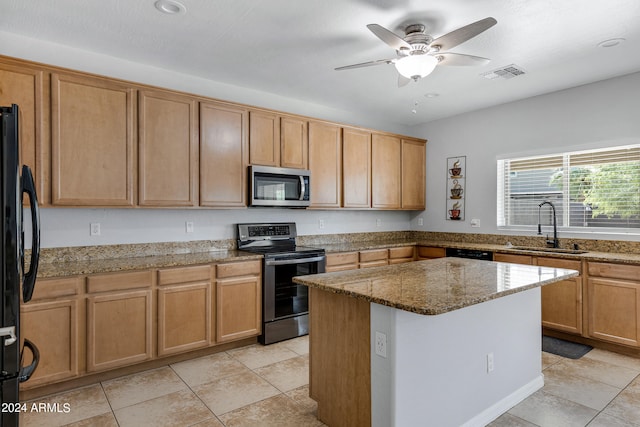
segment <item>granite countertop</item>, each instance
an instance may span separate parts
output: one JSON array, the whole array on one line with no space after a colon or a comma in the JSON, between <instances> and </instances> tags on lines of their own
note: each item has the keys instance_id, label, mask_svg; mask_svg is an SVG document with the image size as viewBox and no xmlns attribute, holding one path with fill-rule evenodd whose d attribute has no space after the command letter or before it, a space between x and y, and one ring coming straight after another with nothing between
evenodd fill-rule
<instances>
[{"instance_id":1,"label":"granite countertop","mask_svg":"<svg viewBox=\"0 0 640 427\"><path fill-rule=\"evenodd\" d=\"M250 260L255 259L261 259L263 255L235 250L220 250L216 251L194 253L114 258L84 260L46 263L39 263L38 272L38 278L48 278L102 273L141 270L155 268L175 267L204 264Z\"/></svg>"},{"instance_id":2,"label":"granite countertop","mask_svg":"<svg viewBox=\"0 0 640 427\"><path fill-rule=\"evenodd\" d=\"M437 315L555 282L567 278L578 276L578 272L573 270L503 263L457 258L440 258L438 259L356 270L295 277L294 282L334 293L343 294L368 301L424 315Z\"/></svg>"},{"instance_id":3,"label":"granite countertop","mask_svg":"<svg viewBox=\"0 0 640 427\"><path fill-rule=\"evenodd\" d=\"M443 241L404 239L402 240L381 240L368 242L362 241L352 243L346 242L334 244L322 245L328 254L333 253L348 252L415 245L451 248L471 249L489 251L496 253L514 254L560 258L566 259L610 262L640 265L640 254L615 252L611 252L587 251L583 253L551 252L544 250L546 248L540 247L540 251L519 249L502 245L483 243L473 243L453 241Z\"/></svg>"}]
</instances>

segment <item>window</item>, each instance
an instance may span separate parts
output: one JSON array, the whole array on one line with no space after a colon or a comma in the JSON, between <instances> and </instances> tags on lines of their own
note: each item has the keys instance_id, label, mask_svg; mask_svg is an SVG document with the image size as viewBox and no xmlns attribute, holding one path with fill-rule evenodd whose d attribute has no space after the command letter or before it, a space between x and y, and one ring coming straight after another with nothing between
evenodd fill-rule
<instances>
[{"instance_id":1,"label":"window","mask_svg":"<svg viewBox=\"0 0 640 427\"><path fill-rule=\"evenodd\" d=\"M603 231L616 230L640 233L640 145L561 153L549 155L498 160L498 191L497 222L499 227L516 228L520 226L551 225L553 221L552 209L547 206L538 207L544 201L551 201L555 206L558 226L578 230Z\"/></svg>"}]
</instances>

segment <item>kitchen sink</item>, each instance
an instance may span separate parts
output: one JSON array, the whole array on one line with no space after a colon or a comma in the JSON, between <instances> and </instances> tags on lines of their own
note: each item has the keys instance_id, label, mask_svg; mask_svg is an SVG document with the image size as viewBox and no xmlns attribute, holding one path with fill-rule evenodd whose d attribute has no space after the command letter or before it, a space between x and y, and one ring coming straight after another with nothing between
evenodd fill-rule
<instances>
[{"instance_id":1,"label":"kitchen sink","mask_svg":"<svg viewBox=\"0 0 640 427\"><path fill-rule=\"evenodd\" d=\"M542 252L549 253L572 254L583 254L589 252L585 250L568 249L552 248L535 247L521 246L512 246L507 248L512 249L526 251Z\"/></svg>"}]
</instances>

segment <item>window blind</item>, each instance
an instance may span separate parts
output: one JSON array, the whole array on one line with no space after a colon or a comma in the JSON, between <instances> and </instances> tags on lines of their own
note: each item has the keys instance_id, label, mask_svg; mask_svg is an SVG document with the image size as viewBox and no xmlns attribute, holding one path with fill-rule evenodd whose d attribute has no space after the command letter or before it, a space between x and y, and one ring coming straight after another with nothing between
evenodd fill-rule
<instances>
[{"instance_id":1,"label":"window blind","mask_svg":"<svg viewBox=\"0 0 640 427\"><path fill-rule=\"evenodd\" d=\"M550 201L555 205L558 225L562 227L577 227L596 231L605 228L640 229L640 145L602 149L559 153L547 155L498 160L498 190L497 223L500 227L537 225L539 221L542 225L551 225L553 220L552 210L546 204L541 210L538 205L544 201Z\"/></svg>"}]
</instances>

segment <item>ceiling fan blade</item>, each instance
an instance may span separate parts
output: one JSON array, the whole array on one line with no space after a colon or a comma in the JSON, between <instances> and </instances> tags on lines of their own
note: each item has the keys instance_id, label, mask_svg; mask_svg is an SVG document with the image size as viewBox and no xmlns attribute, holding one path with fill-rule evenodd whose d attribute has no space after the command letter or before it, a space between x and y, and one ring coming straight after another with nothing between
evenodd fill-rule
<instances>
[{"instance_id":1,"label":"ceiling fan blade","mask_svg":"<svg viewBox=\"0 0 640 427\"><path fill-rule=\"evenodd\" d=\"M490 62L490 59L482 57L463 54L452 53L448 52L445 52L434 55L439 61L438 65L451 66L473 66L484 65Z\"/></svg>"},{"instance_id":2,"label":"ceiling fan blade","mask_svg":"<svg viewBox=\"0 0 640 427\"><path fill-rule=\"evenodd\" d=\"M402 87L405 86L410 83L411 79L403 76L400 74L398 74L398 87Z\"/></svg>"},{"instance_id":3,"label":"ceiling fan blade","mask_svg":"<svg viewBox=\"0 0 640 427\"><path fill-rule=\"evenodd\" d=\"M383 27L377 24L368 24L367 27L373 33L384 42L394 49L397 50L407 50L411 49L411 45L394 33Z\"/></svg>"},{"instance_id":4,"label":"ceiling fan blade","mask_svg":"<svg viewBox=\"0 0 640 427\"><path fill-rule=\"evenodd\" d=\"M438 46L440 51L448 50L476 36L490 28L496 24L497 20L492 17L488 17L457 29L436 39L431 43L431 47Z\"/></svg>"},{"instance_id":5,"label":"ceiling fan blade","mask_svg":"<svg viewBox=\"0 0 640 427\"><path fill-rule=\"evenodd\" d=\"M336 68L334 69L337 71L350 69L359 68L378 65L383 64L390 64L395 63L396 59L392 59L384 59L372 61L344 66Z\"/></svg>"}]
</instances>

